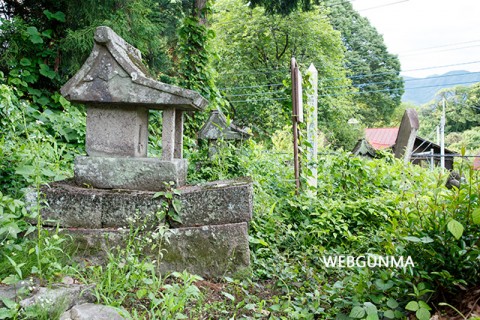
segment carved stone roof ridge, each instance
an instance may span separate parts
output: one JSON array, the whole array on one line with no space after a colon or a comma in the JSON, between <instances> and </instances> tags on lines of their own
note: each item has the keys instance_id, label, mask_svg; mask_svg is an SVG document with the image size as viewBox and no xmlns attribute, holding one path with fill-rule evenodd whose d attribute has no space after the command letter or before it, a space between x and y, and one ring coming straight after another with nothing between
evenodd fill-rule
<instances>
[{"instance_id":1,"label":"carved stone roof ridge","mask_svg":"<svg viewBox=\"0 0 480 320\"><path fill-rule=\"evenodd\" d=\"M101 26L96 29L94 38L95 42L91 54L79 71L61 88L61 92L68 100L83 103L114 104L120 104L146 106L150 109L161 109L172 108L191 111L202 111L209 102L197 92L157 81L150 77L146 68L142 61L141 52L119 36L111 29L105 26Z\"/></svg>"}]
</instances>

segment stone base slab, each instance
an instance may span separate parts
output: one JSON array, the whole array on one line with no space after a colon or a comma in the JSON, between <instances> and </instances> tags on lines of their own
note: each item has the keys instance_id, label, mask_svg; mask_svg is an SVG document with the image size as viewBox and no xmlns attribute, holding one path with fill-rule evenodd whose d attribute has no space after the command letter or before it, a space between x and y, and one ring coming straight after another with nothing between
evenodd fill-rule
<instances>
[{"instance_id":1,"label":"stone base slab","mask_svg":"<svg viewBox=\"0 0 480 320\"><path fill-rule=\"evenodd\" d=\"M163 240L159 241L159 247L152 251L146 247L145 253L151 256L152 260L159 261L159 271L163 273L176 271L181 272L185 270L191 273L209 277L214 277L243 272L250 265L250 256L247 229L247 222L233 224L215 225L198 227L169 229L166 233L168 241ZM71 236L75 252L74 256L78 259L86 261L90 264L104 264L107 260L107 253L117 246L124 247L124 243L128 238L128 230L122 229L83 229L69 228L60 231ZM157 256L160 247L163 256ZM140 234L142 238L148 237L148 234Z\"/></svg>"},{"instance_id":2,"label":"stone base slab","mask_svg":"<svg viewBox=\"0 0 480 320\"><path fill-rule=\"evenodd\" d=\"M92 189L77 186L72 180L52 183L41 188L42 198L46 199L46 205L42 207L41 212L45 225L56 226L57 224L62 228L87 228L94 229L128 227L132 220L136 215L138 222L150 224L165 222L153 219L156 212L162 211L168 204L170 200L163 197L154 198L155 192L143 191ZM171 222L171 227L189 227L247 222L251 220L253 207L253 192L251 179L242 178L237 180L217 181L195 186L185 186L178 189L179 195L174 195L181 203L180 210L178 214L182 223ZM32 205L36 200L36 194L32 193L26 198ZM152 219L144 219L148 216L152 216ZM150 225L146 227L154 227L157 225Z\"/></svg>"},{"instance_id":3,"label":"stone base slab","mask_svg":"<svg viewBox=\"0 0 480 320\"><path fill-rule=\"evenodd\" d=\"M183 159L175 159L172 161L165 161L155 158L121 157L100 157L80 156L75 158L74 169L75 182L80 186L104 189L119 189L138 190L159 191L167 189L165 183L174 182L173 187L179 187L185 185L186 181L187 167L187 160Z\"/></svg>"}]
</instances>

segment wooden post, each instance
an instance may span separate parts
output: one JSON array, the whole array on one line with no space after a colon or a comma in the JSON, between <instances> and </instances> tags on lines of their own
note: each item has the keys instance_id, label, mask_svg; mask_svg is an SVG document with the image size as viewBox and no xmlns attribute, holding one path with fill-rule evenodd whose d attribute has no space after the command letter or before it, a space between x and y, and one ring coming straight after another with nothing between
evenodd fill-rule
<instances>
[{"instance_id":1,"label":"wooden post","mask_svg":"<svg viewBox=\"0 0 480 320\"><path fill-rule=\"evenodd\" d=\"M292 56L291 63L292 93L292 117L294 157L294 171L296 187L296 194L298 194L300 189L300 169L299 148L299 144L298 140L299 136L298 127L298 123L303 122L303 114L302 91L302 80L296 60Z\"/></svg>"}]
</instances>

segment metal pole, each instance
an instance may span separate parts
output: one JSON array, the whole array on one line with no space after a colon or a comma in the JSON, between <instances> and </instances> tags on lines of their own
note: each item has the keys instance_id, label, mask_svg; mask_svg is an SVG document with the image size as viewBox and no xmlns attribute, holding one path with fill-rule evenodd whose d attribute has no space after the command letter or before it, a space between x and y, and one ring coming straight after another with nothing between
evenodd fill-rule
<instances>
[{"instance_id":1,"label":"metal pole","mask_svg":"<svg viewBox=\"0 0 480 320\"><path fill-rule=\"evenodd\" d=\"M445 152L445 143L444 139L445 133L445 120L446 122L445 115L445 97L443 97L442 106L442 115L440 125L440 158L440 166L443 170L445 167L445 156L444 158Z\"/></svg>"},{"instance_id":2,"label":"metal pole","mask_svg":"<svg viewBox=\"0 0 480 320\"><path fill-rule=\"evenodd\" d=\"M432 172L434 169L434 150L435 149L431 148L430 153L430 168Z\"/></svg>"}]
</instances>

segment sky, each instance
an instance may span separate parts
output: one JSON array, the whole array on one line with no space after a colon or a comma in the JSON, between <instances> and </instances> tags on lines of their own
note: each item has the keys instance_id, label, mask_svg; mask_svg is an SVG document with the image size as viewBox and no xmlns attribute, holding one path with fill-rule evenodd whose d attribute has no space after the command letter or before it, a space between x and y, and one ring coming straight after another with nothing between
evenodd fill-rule
<instances>
[{"instance_id":1,"label":"sky","mask_svg":"<svg viewBox=\"0 0 480 320\"><path fill-rule=\"evenodd\" d=\"M438 75L454 70L465 70L475 72L480 72L480 0L350 0L355 9L363 16L368 18L371 23L384 38L385 43L390 53L398 55L402 66L402 75L421 78L432 75ZM438 66L450 66L440 68Z\"/></svg>"}]
</instances>

